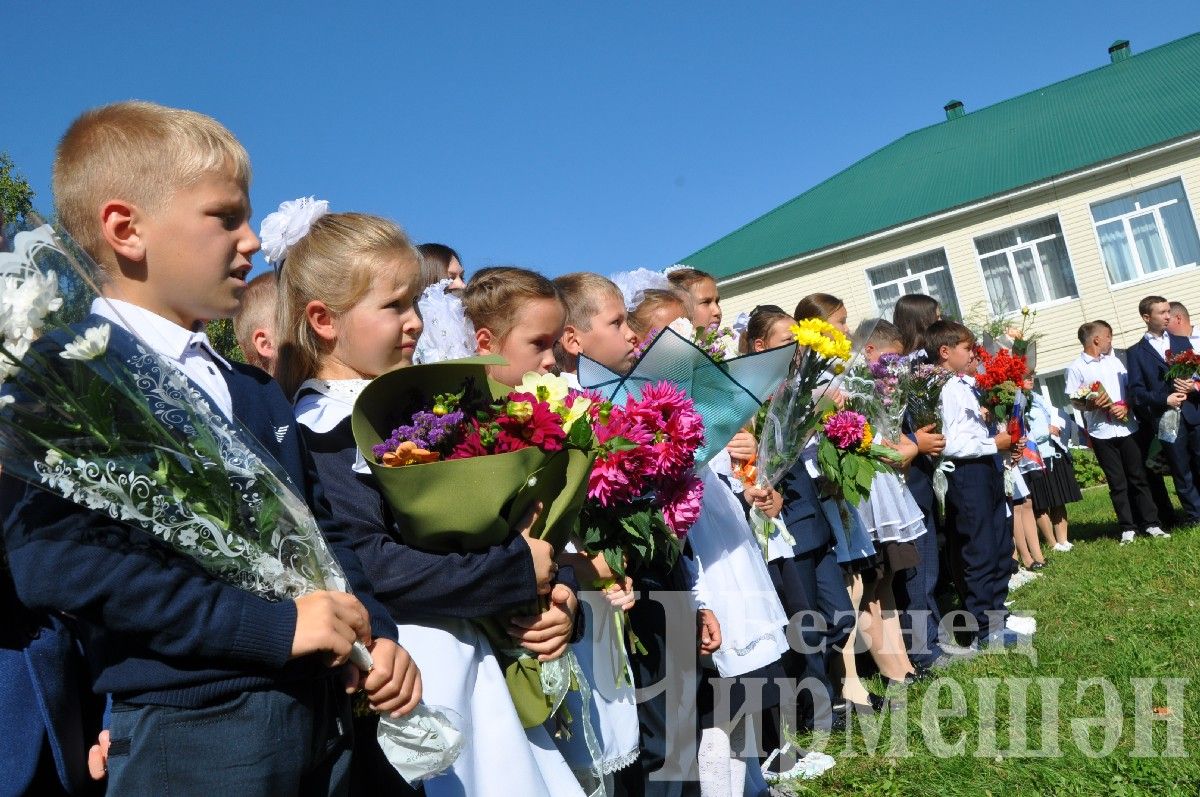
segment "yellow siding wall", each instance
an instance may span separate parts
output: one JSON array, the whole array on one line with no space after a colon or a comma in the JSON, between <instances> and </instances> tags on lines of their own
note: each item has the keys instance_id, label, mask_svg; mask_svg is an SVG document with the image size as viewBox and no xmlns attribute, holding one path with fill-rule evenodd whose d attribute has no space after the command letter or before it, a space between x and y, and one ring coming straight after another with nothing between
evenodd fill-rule
<instances>
[{"instance_id":1,"label":"yellow siding wall","mask_svg":"<svg viewBox=\"0 0 1200 797\"><path fill-rule=\"evenodd\" d=\"M847 303L852 328L859 320L876 315L865 269L944 247L962 313L987 298L974 243L975 237L1057 214L1074 271L1079 297L1038 307L1035 330L1045 335L1038 345L1037 371L1042 375L1065 368L1079 353L1076 331L1083 321L1102 319L1113 325L1116 347L1130 346L1145 330L1136 308L1140 298L1155 293L1184 303L1192 312L1194 323L1200 323L1200 268L1188 267L1110 289L1093 226L1090 204L1177 178L1182 180L1194 220L1200 200L1200 143L1079 178L1063 180L1056 185L952 218L828 254L768 275L721 287L723 313L728 320L760 303L774 303L791 312L801 297L814 292L833 293Z\"/></svg>"}]
</instances>

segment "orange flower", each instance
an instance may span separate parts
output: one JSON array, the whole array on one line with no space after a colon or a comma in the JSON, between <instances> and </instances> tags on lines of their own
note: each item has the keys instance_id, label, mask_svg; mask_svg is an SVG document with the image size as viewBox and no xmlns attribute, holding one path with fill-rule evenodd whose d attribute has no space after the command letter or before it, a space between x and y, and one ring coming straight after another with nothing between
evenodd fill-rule
<instances>
[{"instance_id":1,"label":"orange flower","mask_svg":"<svg viewBox=\"0 0 1200 797\"><path fill-rule=\"evenodd\" d=\"M395 451L385 453L382 458L382 464L389 467L400 467L413 464L425 464L440 460L439 454L420 448L414 443L410 441L403 441Z\"/></svg>"}]
</instances>

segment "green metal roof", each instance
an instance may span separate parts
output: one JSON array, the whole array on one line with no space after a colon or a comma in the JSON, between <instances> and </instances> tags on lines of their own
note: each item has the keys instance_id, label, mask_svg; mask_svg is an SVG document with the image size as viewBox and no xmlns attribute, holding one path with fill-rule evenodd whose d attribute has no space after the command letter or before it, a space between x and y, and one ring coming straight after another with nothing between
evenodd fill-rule
<instances>
[{"instance_id":1,"label":"green metal roof","mask_svg":"<svg viewBox=\"0 0 1200 797\"><path fill-rule=\"evenodd\" d=\"M802 255L1170 141L1200 130L1200 32L1051 85L908 134L779 207L680 261L723 278Z\"/></svg>"}]
</instances>

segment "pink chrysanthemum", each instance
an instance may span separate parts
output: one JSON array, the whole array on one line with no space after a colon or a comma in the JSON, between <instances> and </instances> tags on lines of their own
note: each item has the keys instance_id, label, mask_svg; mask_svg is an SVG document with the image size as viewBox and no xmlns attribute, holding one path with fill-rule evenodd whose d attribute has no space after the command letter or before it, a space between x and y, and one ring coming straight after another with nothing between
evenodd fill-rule
<instances>
[{"instance_id":1,"label":"pink chrysanthemum","mask_svg":"<svg viewBox=\"0 0 1200 797\"><path fill-rule=\"evenodd\" d=\"M652 406L660 413L662 417L668 417L675 412L693 411L692 401L683 390L671 382L661 381L646 386L641 390L640 403Z\"/></svg>"},{"instance_id":2,"label":"pink chrysanthemum","mask_svg":"<svg viewBox=\"0 0 1200 797\"><path fill-rule=\"evenodd\" d=\"M827 437L837 448L845 450L851 449L859 445L863 440L867 419L862 414L849 410L842 410L831 415L824 421L824 430Z\"/></svg>"},{"instance_id":3,"label":"pink chrysanthemum","mask_svg":"<svg viewBox=\"0 0 1200 797\"><path fill-rule=\"evenodd\" d=\"M703 482L693 474L689 474L663 496L662 508L664 519L675 535L681 540L700 516L703 493Z\"/></svg>"},{"instance_id":4,"label":"pink chrysanthemum","mask_svg":"<svg viewBox=\"0 0 1200 797\"><path fill-rule=\"evenodd\" d=\"M631 501L641 495L645 488L644 480L641 476L640 458L635 450L610 452L597 458L589 476L588 498L594 500L602 506L608 506Z\"/></svg>"}]
</instances>

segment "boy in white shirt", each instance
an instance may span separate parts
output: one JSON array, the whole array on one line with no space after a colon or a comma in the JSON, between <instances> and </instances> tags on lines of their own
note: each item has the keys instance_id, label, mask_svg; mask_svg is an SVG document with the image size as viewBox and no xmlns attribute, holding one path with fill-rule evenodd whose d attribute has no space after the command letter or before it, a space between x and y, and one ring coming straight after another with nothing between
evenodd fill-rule
<instances>
[{"instance_id":1,"label":"boy in white shirt","mask_svg":"<svg viewBox=\"0 0 1200 797\"><path fill-rule=\"evenodd\" d=\"M1127 373L1124 365L1112 352L1112 328L1106 321L1098 320L1082 324L1077 333L1084 350L1066 371L1066 390L1070 396L1081 388L1098 382L1104 387L1104 395L1094 396L1083 402L1073 402L1082 413L1090 444L1109 486L1109 494L1121 531L1121 544L1132 542L1139 528L1151 536L1168 536L1160 527L1158 511L1149 486L1140 449L1134 435L1139 425L1127 405Z\"/></svg>"}]
</instances>

